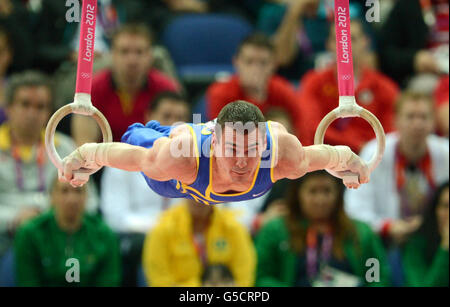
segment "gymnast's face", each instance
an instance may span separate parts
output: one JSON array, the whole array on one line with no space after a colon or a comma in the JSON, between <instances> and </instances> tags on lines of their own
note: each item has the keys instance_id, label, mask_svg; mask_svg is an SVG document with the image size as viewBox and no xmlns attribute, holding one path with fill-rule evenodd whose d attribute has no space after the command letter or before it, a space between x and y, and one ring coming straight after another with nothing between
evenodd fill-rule
<instances>
[{"instance_id":1,"label":"gymnast's face","mask_svg":"<svg viewBox=\"0 0 450 307\"><path fill-rule=\"evenodd\" d=\"M337 185L333 178L327 175L315 175L304 180L306 180L301 186L298 192L298 198L301 205L301 210L306 218L313 221L325 221L331 218L336 206L339 193Z\"/></svg>"},{"instance_id":2,"label":"gymnast's face","mask_svg":"<svg viewBox=\"0 0 450 307\"><path fill-rule=\"evenodd\" d=\"M238 131L234 128L227 126L224 129L221 133L214 133L213 146L214 144L214 155L221 172L225 176L235 182L248 182L258 166L263 151L266 147L266 142L265 135L256 128L249 132L243 133Z\"/></svg>"}]
</instances>

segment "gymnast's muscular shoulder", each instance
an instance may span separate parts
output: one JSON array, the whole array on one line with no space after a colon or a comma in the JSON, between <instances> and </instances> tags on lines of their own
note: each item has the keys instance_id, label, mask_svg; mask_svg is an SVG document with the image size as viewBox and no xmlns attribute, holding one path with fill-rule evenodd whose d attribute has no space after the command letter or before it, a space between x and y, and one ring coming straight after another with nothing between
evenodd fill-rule
<instances>
[{"instance_id":1,"label":"gymnast's muscular shoulder","mask_svg":"<svg viewBox=\"0 0 450 307\"><path fill-rule=\"evenodd\" d=\"M178 126L173 129L168 137L163 137L155 141L147 156L148 163L144 163L150 167L142 171L147 175L147 176L156 180L163 181L174 179L187 184L192 184L196 179L198 167L198 153L194 145L194 138L187 124Z\"/></svg>"},{"instance_id":2,"label":"gymnast's muscular shoulder","mask_svg":"<svg viewBox=\"0 0 450 307\"><path fill-rule=\"evenodd\" d=\"M277 122L271 122L272 137L275 145L275 162L273 172L273 179L276 181L284 178L295 179L304 175L308 169L308 161L305 156L305 150L298 138L294 135L288 132L284 126Z\"/></svg>"}]
</instances>

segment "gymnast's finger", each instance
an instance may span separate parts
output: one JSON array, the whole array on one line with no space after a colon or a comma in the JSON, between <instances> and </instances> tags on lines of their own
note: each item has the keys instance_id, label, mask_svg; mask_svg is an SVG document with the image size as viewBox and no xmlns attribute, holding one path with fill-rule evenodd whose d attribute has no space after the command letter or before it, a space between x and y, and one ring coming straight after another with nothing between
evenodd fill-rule
<instances>
[{"instance_id":1,"label":"gymnast's finger","mask_svg":"<svg viewBox=\"0 0 450 307\"><path fill-rule=\"evenodd\" d=\"M64 172L62 170L58 169L58 180L61 182L67 182L66 178L64 176Z\"/></svg>"},{"instance_id":2,"label":"gymnast's finger","mask_svg":"<svg viewBox=\"0 0 450 307\"><path fill-rule=\"evenodd\" d=\"M359 163L360 163L358 171L359 173L359 182L362 184L368 183L369 181L370 174L369 169L366 163L361 159L359 159Z\"/></svg>"},{"instance_id":3,"label":"gymnast's finger","mask_svg":"<svg viewBox=\"0 0 450 307\"><path fill-rule=\"evenodd\" d=\"M68 182L72 180L73 178L73 171L79 169L81 165L80 164L77 160L72 158L69 156L70 157L66 157L63 161L64 169L64 177Z\"/></svg>"}]
</instances>

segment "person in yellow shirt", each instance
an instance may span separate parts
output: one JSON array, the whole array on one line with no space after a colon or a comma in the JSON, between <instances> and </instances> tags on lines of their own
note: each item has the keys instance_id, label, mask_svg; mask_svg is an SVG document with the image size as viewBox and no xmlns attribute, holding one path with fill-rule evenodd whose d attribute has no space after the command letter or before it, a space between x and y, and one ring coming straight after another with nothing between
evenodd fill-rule
<instances>
[{"instance_id":1,"label":"person in yellow shirt","mask_svg":"<svg viewBox=\"0 0 450 307\"><path fill-rule=\"evenodd\" d=\"M209 265L220 264L226 265L230 269L236 286L253 286L255 275L256 255L253 243L248 232L235 218L232 212L226 209L202 204L186 199L165 212L160 221L151 232L147 234L143 251L143 267L148 286L201 286L203 270Z\"/></svg>"}]
</instances>

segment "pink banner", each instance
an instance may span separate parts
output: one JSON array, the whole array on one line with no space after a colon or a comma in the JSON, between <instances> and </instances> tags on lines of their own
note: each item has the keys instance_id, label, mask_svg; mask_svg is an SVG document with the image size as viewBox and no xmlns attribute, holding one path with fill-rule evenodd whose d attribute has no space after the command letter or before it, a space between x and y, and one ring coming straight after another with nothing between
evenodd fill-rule
<instances>
[{"instance_id":1,"label":"pink banner","mask_svg":"<svg viewBox=\"0 0 450 307\"><path fill-rule=\"evenodd\" d=\"M82 9L82 15L80 27L79 52L78 55L77 78L76 85L76 93L85 93L90 94L91 92L92 75L94 56L95 26L96 28L97 0L83 0Z\"/></svg>"},{"instance_id":2,"label":"pink banner","mask_svg":"<svg viewBox=\"0 0 450 307\"><path fill-rule=\"evenodd\" d=\"M351 38L350 23L349 4L349 0L335 0L335 5L334 10L335 14L336 44L337 62L338 74L339 96L354 96L354 79L352 55Z\"/></svg>"}]
</instances>

